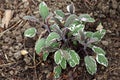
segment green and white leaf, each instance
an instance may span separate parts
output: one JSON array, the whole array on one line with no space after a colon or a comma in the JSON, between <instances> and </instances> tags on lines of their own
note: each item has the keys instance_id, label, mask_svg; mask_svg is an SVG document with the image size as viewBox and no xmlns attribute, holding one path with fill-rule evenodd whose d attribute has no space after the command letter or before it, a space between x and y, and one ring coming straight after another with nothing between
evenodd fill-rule
<instances>
[{"instance_id":1,"label":"green and white leaf","mask_svg":"<svg viewBox=\"0 0 120 80\"><path fill-rule=\"evenodd\" d=\"M69 60L68 61L68 62L71 67L75 67L76 65L76 63L71 59Z\"/></svg>"},{"instance_id":2,"label":"green and white leaf","mask_svg":"<svg viewBox=\"0 0 120 80\"><path fill-rule=\"evenodd\" d=\"M104 29L100 29L102 30L97 31L93 34L93 38L97 38L99 42L101 39L102 39L106 32L106 30Z\"/></svg>"},{"instance_id":3,"label":"green and white leaf","mask_svg":"<svg viewBox=\"0 0 120 80\"><path fill-rule=\"evenodd\" d=\"M77 16L74 14L73 14L69 16L66 21L64 26L67 27L69 27L73 22L76 18Z\"/></svg>"},{"instance_id":4,"label":"green and white leaf","mask_svg":"<svg viewBox=\"0 0 120 80\"><path fill-rule=\"evenodd\" d=\"M63 68L61 69L66 69L67 64L65 59L63 58L60 64L60 66Z\"/></svg>"},{"instance_id":5,"label":"green and white leaf","mask_svg":"<svg viewBox=\"0 0 120 80\"><path fill-rule=\"evenodd\" d=\"M64 18L65 16L64 12L61 10L56 10L55 13L56 15L61 17Z\"/></svg>"},{"instance_id":6,"label":"green and white leaf","mask_svg":"<svg viewBox=\"0 0 120 80\"><path fill-rule=\"evenodd\" d=\"M34 27L30 28L29 27L26 31L25 29L24 36L27 37L31 38L35 36L37 31L36 28L32 28Z\"/></svg>"},{"instance_id":7,"label":"green and white leaf","mask_svg":"<svg viewBox=\"0 0 120 80\"><path fill-rule=\"evenodd\" d=\"M86 32L85 33L86 37L91 38L92 37L94 33L89 31L88 31Z\"/></svg>"},{"instance_id":8,"label":"green and white leaf","mask_svg":"<svg viewBox=\"0 0 120 80\"><path fill-rule=\"evenodd\" d=\"M64 58L65 60L69 60L71 57L68 51L66 50L64 50L60 49L61 54Z\"/></svg>"},{"instance_id":9,"label":"green and white leaf","mask_svg":"<svg viewBox=\"0 0 120 80\"><path fill-rule=\"evenodd\" d=\"M69 53L71 57L68 61L69 65L72 67L74 67L80 63L80 58L78 54L73 50L69 50Z\"/></svg>"},{"instance_id":10,"label":"green and white leaf","mask_svg":"<svg viewBox=\"0 0 120 80\"><path fill-rule=\"evenodd\" d=\"M60 38L59 34L55 32L51 32L48 36L46 40L46 46L49 46L57 40L61 39Z\"/></svg>"},{"instance_id":11,"label":"green and white leaf","mask_svg":"<svg viewBox=\"0 0 120 80\"><path fill-rule=\"evenodd\" d=\"M102 65L106 67L108 66L108 61L104 54L98 54L96 57L97 62Z\"/></svg>"},{"instance_id":12,"label":"green and white leaf","mask_svg":"<svg viewBox=\"0 0 120 80\"><path fill-rule=\"evenodd\" d=\"M54 76L55 78L59 78L62 71L61 67L60 66L56 66L55 68L54 66Z\"/></svg>"},{"instance_id":13,"label":"green and white leaf","mask_svg":"<svg viewBox=\"0 0 120 80\"><path fill-rule=\"evenodd\" d=\"M49 53L44 52L43 55L43 61L46 61L49 54Z\"/></svg>"},{"instance_id":14,"label":"green and white leaf","mask_svg":"<svg viewBox=\"0 0 120 80\"><path fill-rule=\"evenodd\" d=\"M46 18L49 14L49 10L45 2L41 2L39 5L39 10L40 14L45 21Z\"/></svg>"},{"instance_id":15,"label":"green and white leaf","mask_svg":"<svg viewBox=\"0 0 120 80\"><path fill-rule=\"evenodd\" d=\"M83 31L85 26L82 24L75 25L77 24L75 23L74 23L70 25L71 26L67 28L70 29L75 36L77 34L79 30L82 30Z\"/></svg>"},{"instance_id":16,"label":"green and white leaf","mask_svg":"<svg viewBox=\"0 0 120 80\"><path fill-rule=\"evenodd\" d=\"M94 18L91 18L89 14L81 14L79 17L80 20L86 22L95 22Z\"/></svg>"},{"instance_id":17,"label":"green and white leaf","mask_svg":"<svg viewBox=\"0 0 120 80\"><path fill-rule=\"evenodd\" d=\"M39 39L38 39L35 45L35 50L37 54L39 54L45 46L45 39L43 38Z\"/></svg>"},{"instance_id":18,"label":"green and white leaf","mask_svg":"<svg viewBox=\"0 0 120 80\"><path fill-rule=\"evenodd\" d=\"M54 55L54 60L56 64L60 64L62 62L63 58L63 56L61 54L60 50L57 50Z\"/></svg>"},{"instance_id":19,"label":"green and white leaf","mask_svg":"<svg viewBox=\"0 0 120 80\"><path fill-rule=\"evenodd\" d=\"M70 50L69 53L71 56L71 58L69 59L71 59L77 64L79 64L80 60L80 58L78 54L73 50Z\"/></svg>"},{"instance_id":20,"label":"green and white leaf","mask_svg":"<svg viewBox=\"0 0 120 80\"><path fill-rule=\"evenodd\" d=\"M93 46L92 49L96 54L101 54L105 55L106 53L102 48L95 46Z\"/></svg>"},{"instance_id":21,"label":"green and white leaf","mask_svg":"<svg viewBox=\"0 0 120 80\"><path fill-rule=\"evenodd\" d=\"M86 56L84 59L85 65L88 72L88 73L92 75L96 73L97 69L97 67L96 62L94 58L91 57L93 56Z\"/></svg>"}]
</instances>

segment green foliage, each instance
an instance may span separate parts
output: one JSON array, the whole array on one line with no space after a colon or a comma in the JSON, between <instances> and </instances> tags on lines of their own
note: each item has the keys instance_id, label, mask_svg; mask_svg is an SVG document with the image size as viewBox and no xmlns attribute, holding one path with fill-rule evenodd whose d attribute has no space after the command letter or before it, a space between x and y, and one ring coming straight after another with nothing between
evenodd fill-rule
<instances>
[{"instance_id":1,"label":"green foliage","mask_svg":"<svg viewBox=\"0 0 120 80\"><path fill-rule=\"evenodd\" d=\"M55 62L57 66L54 69L54 76L55 78L59 78L62 71L62 69L66 69L67 68L67 64L69 64L70 67L74 67L80 63L80 55L83 55L84 60L86 68L89 74L93 75L96 73L97 69L97 63L98 63L106 67L108 66L108 61L106 57L105 58L106 52L101 48L96 46L96 45L104 36L106 32L106 30L102 29L99 30L94 32L88 31L85 30L85 23L88 22L95 22L95 19L89 16L91 15L87 14L80 14L80 16L75 15L75 8L73 3L67 6L67 10L68 12L67 14L65 13L61 10L55 10L55 11L52 16L49 14L49 10L45 2L41 2L39 6L40 15L41 15L44 21L43 27L47 30L47 31L43 37L38 39L36 42L35 46L35 50L38 55L42 53L43 55L43 60L46 61L49 54L53 54L54 56L54 62ZM36 29L34 28L30 28L25 31L24 36L29 37L34 37L36 33ZM28 20L30 19L34 19L29 21L39 22L38 21L35 17L33 17L28 16L24 18ZM94 56L90 51L90 54L87 50L87 48L91 48L91 49L95 54ZM82 50L82 54L80 51L78 50ZM99 25L102 26L102 24ZM51 17L48 17L49 16Z\"/></svg>"},{"instance_id":2,"label":"green foliage","mask_svg":"<svg viewBox=\"0 0 120 80\"><path fill-rule=\"evenodd\" d=\"M43 19L47 19L46 18L49 14L49 10L45 2L41 2L39 5L39 9L40 15L41 15Z\"/></svg>"},{"instance_id":3,"label":"green foliage","mask_svg":"<svg viewBox=\"0 0 120 80\"><path fill-rule=\"evenodd\" d=\"M89 74L90 73L92 76L95 72L96 74L97 68L96 62L94 58L91 57L93 56L86 56L84 59L86 68Z\"/></svg>"},{"instance_id":4,"label":"green foliage","mask_svg":"<svg viewBox=\"0 0 120 80\"><path fill-rule=\"evenodd\" d=\"M28 29L24 32L24 36L27 37L31 38L35 36L36 32L36 29L34 28L30 28Z\"/></svg>"}]
</instances>

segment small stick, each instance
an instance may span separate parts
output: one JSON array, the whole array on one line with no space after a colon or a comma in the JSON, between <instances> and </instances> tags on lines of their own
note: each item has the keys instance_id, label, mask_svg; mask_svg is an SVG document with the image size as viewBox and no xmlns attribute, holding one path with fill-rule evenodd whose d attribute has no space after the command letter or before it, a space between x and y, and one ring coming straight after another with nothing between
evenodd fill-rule
<instances>
[{"instance_id":1,"label":"small stick","mask_svg":"<svg viewBox=\"0 0 120 80\"><path fill-rule=\"evenodd\" d=\"M0 65L0 67L3 67L11 65L16 63L17 62L13 62L9 63Z\"/></svg>"},{"instance_id":2,"label":"small stick","mask_svg":"<svg viewBox=\"0 0 120 80\"><path fill-rule=\"evenodd\" d=\"M19 20L18 22L11 27L4 31L0 33L0 37L4 36L2 35L4 34L8 31L12 29L19 24L22 20Z\"/></svg>"}]
</instances>

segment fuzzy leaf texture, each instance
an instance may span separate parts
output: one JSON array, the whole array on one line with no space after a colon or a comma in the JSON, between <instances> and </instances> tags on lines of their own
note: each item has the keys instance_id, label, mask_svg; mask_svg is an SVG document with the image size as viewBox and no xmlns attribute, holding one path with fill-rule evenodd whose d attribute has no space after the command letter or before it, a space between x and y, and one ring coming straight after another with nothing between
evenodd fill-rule
<instances>
[{"instance_id":1,"label":"fuzzy leaf texture","mask_svg":"<svg viewBox=\"0 0 120 80\"><path fill-rule=\"evenodd\" d=\"M82 14L79 16L79 20L83 21L84 22L95 22L94 18L91 18L89 14Z\"/></svg>"},{"instance_id":2,"label":"fuzzy leaf texture","mask_svg":"<svg viewBox=\"0 0 120 80\"><path fill-rule=\"evenodd\" d=\"M51 32L48 36L46 40L46 46L50 46L51 44L56 42L56 41L60 39L60 38L59 34L55 32Z\"/></svg>"},{"instance_id":3,"label":"fuzzy leaf texture","mask_svg":"<svg viewBox=\"0 0 120 80\"><path fill-rule=\"evenodd\" d=\"M60 66L63 68L61 69L66 69L67 64L65 59L63 58L60 64Z\"/></svg>"},{"instance_id":4,"label":"fuzzy leaf texture","mask_svg":"<svg viewBox=\"0 0 120 80\"><path fill-rule=\"evenodd\" d=\"M102 65L106 67L108 66L108 61L104 54L98 54L96 57L97 62Z\"/></svg>"},{"instance_id":5,"label":"fuzzy leaf texture","mask_svg":"<svg viewBox=\"0 0 120 80\"><path fill-rule=\"evenodd\" d=\"M40 14L45 21L46 18L49 14L49 10L45 2L41 2L39 5L39 10Z\"/></svg>"},{"instance_id":6,"label":"fuzzy leaf texture","mask_svg":"<svg viewBox=\"0 0 120 80\"><path fill-rule=\"evenodd\" d=\"M46 61L48 56L49 56L49 53L45 52L43 54L43 61Z\"/></svg>"},{"instance_id":7,"label":"fuzzy leaf texture","mask_svg":"<svg viewBox=\"0 0 120 80\"><path fill-rule=\"evenodd\" d=\"M84 59L85 65L88 72L88 73L92 75L96 73L97 69L97 67L96 62L94 58L91 57L93 56L86 56Z\"/></svg>"},{"instance_id":8,"label":"fuzzy leaf texture","mask_svg":"<svg viewBox=\"0 0 120 80\"><path fill-rule=\"evenodd\" d=\"M54 69L54 76L55 78L59 78L62 70L60 66L56 66Z\"/></svg>"},{"instance_id":9,"label":"fuzzy leaf texture","mask_svg":"<svg viewBox=\"0 0 120 80\"><path fill-rule=\"evenodd\" d=\"M56 10L55 13L56 15L61 17L64 18L65 16L64 12L61 10Z\"/></svg>"},{"instance_id":10,"label":"fuzzy leaf texture","mask_svg":"<svg viewBox=\"0 0 120 80\"><path fill-rule=\"evenodd\" d=\"M35 36L36 34L36 29L32 27L33 28L29 28L24 32L24 36L27 37L31 38Z\"/></svg>"},{"instance_id":11,"label":"fuzzy leaf texture","mask_svg":"<svg viewBox=\"0 0 120 80\"><path fill-rule=\"evenodd\" d=\"M63 60L63 56L61 55L61 51L59 50L57 50L54 55L54 60L56 64L60 64L62 61Z\"/></svg>"},{"instance_id":12,"label":"fuzzy leaf texture","mask_svg":"<svg viewBox=\"0 0 120 80\"><path fill-rule=\"evenodd\" d=\"M93 46L92 49L96 54L101 54L105 55L106 54L104 50L102 48L95 46Z\"/></svg>"},{"instance_id":13,"label":"fuzzy leaf texture","mask_svg":"<svg viewBox=\"0 0 120 80\"><path fill-rule=\"evenodd\" d=\"M76 65L78 65L80 62L80 58L78 54L73 50L69 50L70 58L68 61L70 66L73 67Z\"/></svg>"},{"instance_id":14,"label":"fuzzy leaf texture","mask_svg":"<svg viewBox=\"0 0 120 80\"><path fill-rule=\"evenodd\" d=\"M40 53L45 46L45 39L43 38L39 39L38 39L35 45L35 50L37 54L41 54Z\"/></svg>"},{"instance_id":15,"label":"fuzzy leaf texture","mask_svg":"<svg viewBox=\"0 0 120 80\"><path fill-rule=\"evenodd\" d=\"M101 30L94 32L93 36L91 37L95 38L99 39L96 41L100 41L103 37L105 35L106 31L105 29L101 29Z\"/></svg>"}]
</instances>

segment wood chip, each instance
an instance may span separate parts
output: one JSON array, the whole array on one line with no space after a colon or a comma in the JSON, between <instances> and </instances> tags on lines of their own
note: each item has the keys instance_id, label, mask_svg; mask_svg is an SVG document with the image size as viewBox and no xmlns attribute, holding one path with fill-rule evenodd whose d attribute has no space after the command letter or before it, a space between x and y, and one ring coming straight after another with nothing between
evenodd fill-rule
<instances>
[{"instance_id":1,"label":"wood chip","mask_svg":"<svg viewBox=\"0 0 120 80\"><path fill-rule=\"evenodd\" d=\"M103 27L101 23L97 26L96 30L100 30L104 28Z\"/></svg>"},{"instance_id":2,"label":"wood chip","mask_svg":"<svg viewBox=\"0 0 120 80\"><path fill-rule=\"evenodd\" d=\"M13 13L13 11L11 10L5 10L4 17L3 16L1 27L4 28L8 28L8 25L12 17Z\"/></svg>"}]
</instances>

